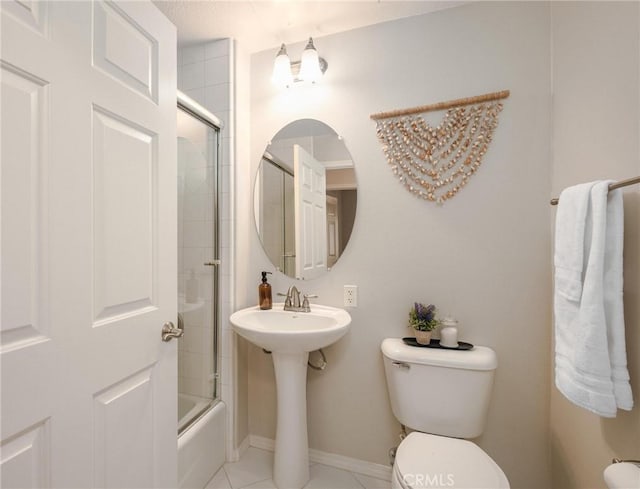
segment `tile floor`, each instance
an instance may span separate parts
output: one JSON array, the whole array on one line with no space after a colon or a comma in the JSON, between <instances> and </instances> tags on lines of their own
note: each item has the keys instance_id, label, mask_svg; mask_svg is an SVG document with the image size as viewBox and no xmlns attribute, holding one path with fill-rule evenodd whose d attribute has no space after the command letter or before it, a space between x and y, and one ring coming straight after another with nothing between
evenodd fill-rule
<instances>
[{"instance_id":1,"label":"tile floor","mask_svg":"<svg viewBox=\"0 0 640 489\"><path fill-rule=\"evenodd\" d=\"M226 463L216 474L204 489L277 489L272 480L273 452L251 447L245 453L239 462ZM390 489L391 482L316 463L310 463L310 480L304 489Z\"/></svg>"}]
</instances>

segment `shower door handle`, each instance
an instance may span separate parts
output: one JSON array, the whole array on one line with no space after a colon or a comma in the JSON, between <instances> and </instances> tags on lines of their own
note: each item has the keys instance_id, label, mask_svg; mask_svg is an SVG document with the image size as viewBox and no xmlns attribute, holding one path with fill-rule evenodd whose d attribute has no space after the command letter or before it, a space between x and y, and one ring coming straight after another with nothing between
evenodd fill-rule
<instances>
[{"instance_id":1,"label":"shower door handle","mask_svg":"<svg viewBox=\"0 0 640 489\"><path fill-rule=\"evenodd\" d=\"M181 328L176 328L172 322L167 322L163 325L162 332L162 341L167 342L174 338L179 338L183 336L184 332Z\"/></svg>"},{"instance_id":2,"label":"shower door handle","mask_svg":"<svg viewBox=\"0 0 640 489\"><path fill-rule=\"evenodd\" d=\"M204 266L217 266L221 264L221 261L219 260L211 260L213 261L206 262L205 261Z\"/></svg>"}]
</instances>

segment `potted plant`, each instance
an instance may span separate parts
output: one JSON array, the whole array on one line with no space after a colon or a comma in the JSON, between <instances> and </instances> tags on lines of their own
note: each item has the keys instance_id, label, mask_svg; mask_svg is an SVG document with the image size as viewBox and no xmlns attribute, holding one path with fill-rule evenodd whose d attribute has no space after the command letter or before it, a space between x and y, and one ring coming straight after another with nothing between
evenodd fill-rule
<instances>
[{"instance_id":1,"label":"potted plant","mask_svg":"<svg viewBox=\"0 0 640 489\"><path fill-rule=\"evenodd\" d=\"M416 302L410 311L409 316L409 326L415 330L416 341L420 344L426 345L430 343L432 331L441 323L435 316L436 307L433 305L426 306L421 303Z\"/></svg>"}]
</instances>

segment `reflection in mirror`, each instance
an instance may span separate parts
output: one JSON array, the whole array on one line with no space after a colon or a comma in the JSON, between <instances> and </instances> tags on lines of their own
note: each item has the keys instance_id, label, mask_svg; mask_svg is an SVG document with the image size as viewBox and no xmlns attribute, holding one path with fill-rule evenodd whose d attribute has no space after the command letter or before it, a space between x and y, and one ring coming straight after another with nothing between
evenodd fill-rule
<instances>
[{"instance_id":1,"label":"reflection in mirror","mask_svg":"<svg viewBox=\"0 0 640 489\"><path fill-rule=\"evenodd\" d=\"M276 269L291 277L305 280L317 277L330 270L342 254L350 238L355 218L357 199L356 182L353 161L342 139L327 124L311 119L302 119L290 123L276 134L264 152L259 167L254 190L254 211L257 229L265 252Z\"/></svg>"}]
</instances>

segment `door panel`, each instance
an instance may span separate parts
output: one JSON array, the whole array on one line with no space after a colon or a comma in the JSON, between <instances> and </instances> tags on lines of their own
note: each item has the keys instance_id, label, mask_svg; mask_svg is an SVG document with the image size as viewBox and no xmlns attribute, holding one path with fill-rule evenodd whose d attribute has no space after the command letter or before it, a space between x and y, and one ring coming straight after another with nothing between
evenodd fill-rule
<instances>
[{"instance_id":1,"label":"door panel","mask_svg":"<svg viewBox=\"0 0 640 489\"><path fill-rule=\"evenodd\" d=\"M327 241L326 198L326 171L324 165L316 160L299 145L294 144L294 174L296 253L296 277L302 279L311 279L318 276L327 269L327 255L326 251Z\"/></svg>"},{"instance_id":2,"label":"door panel","mask_svg":"<svg viewBox=\"0 0 640 489\"><path fill-rule=\"evenodd\" d=\"M94 450L96 462L93 487L98 488L145 488L153 477L153 407L150 401L153 390L151 383L152 366L111 386L94 396ZM135 417L129 414L136 413Z\"/></svg>"},{"instance_id":3,"label":"door panel","mask_svg":"<svg viewBox=\"0 0 640 489\"><path fill-rule=\"evenodd\" d=\"M30 427L3 443L2 448L2 481L18 481L27 483L18 487L26 487L39 488L50 487L49 468L50 462L49 458L50 446L49 429L47 420Z\"/></svg>"},{"instance_id":4,"label":"door panel","mask_svg":"<svg viewBox=\"0 0 640 489\"><path fill-rule=\"evenodd\" d=\"M130 122L106 113L101 109L94 107L93 124L93 169L94 241L95 245L94 266L94 301L96 326L112 320L123 314L143 314L153 307L154 290L157 286L154 275L154 252L157 247L153 235L155 223L157 197L154 182L157 176L157 165L156 136ZM118 245L127 242L127 247Z\"/></svg>"},{"instance_id":5,"label":"door panel","mask_svg":"<svg viewBox=\"0 0 640 489\"><path fill-rule=\"evenodd\" d=\"M20 23L45 37L48 37L49 26L48 9L48 3L41 1L32 1L26 0L14 1L8 0L3 6L3 11L15 21Z\"/></svg>"},{"instance_id":6,"label":"door panel","mask_svg":"<svg viewBox=\"0 0 640 489\"><path fill-rule=\"evenodd\" d=\"M93 57L95 65L134 90L157 102L158 72L158 44L157 40L128 15L114 4L98 3L95 7L94 20L96 24L94 30Z\"/></svg>"},{"instance_id":7,"label":"door panel","mask_svg":"<svg viewBox=\"0 0 640 489\"><path fill-rule=\"evenodd\" d=\"M43 186L46 178L46 166L43 150L43 135L47 130L47 82L3 62L1 77L1 102L3 114L13 114L11 125L3 123L2 140L2 198L3 202L2 211L2 283L12 285L2 289L2 314L0 327L3 350L23 347L34 342L45 340L48 332L46 321L46 291L42 286L45 279L44 248L40 245L46 238L46 197Z\"/></svg>"},{"instance_id":8,"label":"door panel","mask_svg":"<svg viewBox=\"0 0 640 489\"><path fill-rule=\"evenodd\" d=\"M176 342L161 342L162 323L176 320L176 145L175 112L176 86L175 29L150 2L1 2L2 72L1 260L2 264L0 358L2 370L1 487L176 487Z\"/></svg>"}]
</instances>

